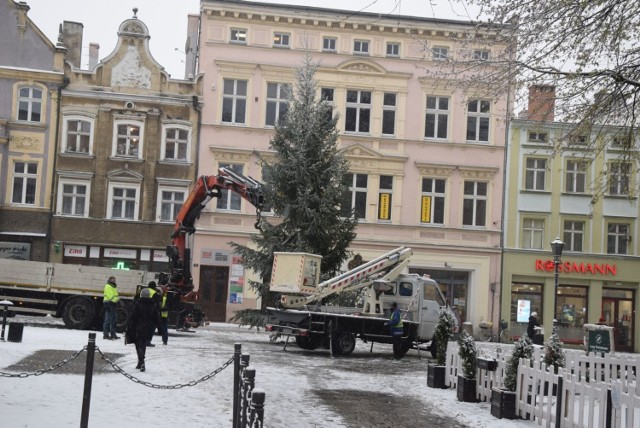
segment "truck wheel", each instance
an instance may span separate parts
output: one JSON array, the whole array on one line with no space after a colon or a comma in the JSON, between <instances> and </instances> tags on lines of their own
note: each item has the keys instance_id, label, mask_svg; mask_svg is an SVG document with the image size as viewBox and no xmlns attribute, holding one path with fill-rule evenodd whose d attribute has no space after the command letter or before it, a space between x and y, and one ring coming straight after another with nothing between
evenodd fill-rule
<instances>
[{"instance_id":1,"label":"truck wheel","mask_svg":"<svg viewBox=\"0 0 640 428\"><path fill-rule=\"evenodd\" d=\"M401 344L401 351L403 355L407 353L412 347L412 342L409 340L404 340Z\"/></svg>"},{"instance_id":2,"label":"truck wheel","mask_svg":"<svg viewBox=\"0 0 640 428\"><path fill-rule=\"evenodd\" d=\"M88 299L81 297L77 297L70 300L65 304L63 314L63 320L66 326L75 329L88 329L94 321L96 313L93 303Z\"/></svg>"},{"instance_id":3,"label":"truck wheel","mask_svg":"<svg viewBox=\"0 0 640 428\"><path fill-rule=\"evenodd\" d=\"M117 305L116 312L116 332L125 332L127 327L129 318L131 313L131 306L132 306L130 302L124 302L120 305Z\"/></svg>"},{"instance_id":4,"label":"truck wheel","mask_svg":"<svg viewBox=\"0 0 640 428\"><path fill-rule=\"evenodd\" d=\"M347 356L351 354L355 348L356 341L355 337L352 333L344 331L340 331L334 336L332 344L332 348L334 356Z\"/></svg>"},{"instance_id":5,"label":"truck wheel","mask_svg":"<svg viewBox=\"0 0 640 428\"><path fill-rule=\"evenodd\" d=\"M296 345L300 348L302 349L309 350L311 349L310 344L310 339L309 337L301 336L295 336Z\"/></svg>"}]
</instances>

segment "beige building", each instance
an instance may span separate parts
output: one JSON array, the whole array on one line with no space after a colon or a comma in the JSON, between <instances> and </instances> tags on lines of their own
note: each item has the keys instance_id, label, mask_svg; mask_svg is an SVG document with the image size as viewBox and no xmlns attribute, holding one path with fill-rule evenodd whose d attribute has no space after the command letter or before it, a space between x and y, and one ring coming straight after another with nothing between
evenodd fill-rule
<instances>
[{"instance_id":1,"label":"beige building","mask_svg":"<svg viewBox=\"0 0 640 428\"><path fill-rule=\"evenodd\" d=\"M463 49L472 49L475 58L489 58L503 49L489 37L479 37L471 48L460 45L466 31L476 30L472 23L405 16L389 16L319 8L221 0L202 0L201 5L198 71L204 74L204 104L199 162L199 174L212 174L223 165L260 179L261 174L256 155L270 158L269 143L275 122L286 109L286 95L294 80L294 68L301 65L307 51L320 65L317 73L318 95L331 103L339 117L339 143L351 162L349 175L351 207L357 211L360 222L351 250L368 260L399 246L410 246L414 251L409 270L430 275L438 280L450 304L457 309L460 319L476 325L482 320L498 320L500 278L503 172L507 102L477 90L473 96L458 86L426 77L444 60L464 54ZM225 195L202 212L194 242L194 282L199 285L201 300L210 320L228 320L236 309L257 307L256 297L247 284L252 274L243 270L240 260L232 254L229 242L248 243L255 219L255 209L235 195Z\"/></svg>"}]
</instances>

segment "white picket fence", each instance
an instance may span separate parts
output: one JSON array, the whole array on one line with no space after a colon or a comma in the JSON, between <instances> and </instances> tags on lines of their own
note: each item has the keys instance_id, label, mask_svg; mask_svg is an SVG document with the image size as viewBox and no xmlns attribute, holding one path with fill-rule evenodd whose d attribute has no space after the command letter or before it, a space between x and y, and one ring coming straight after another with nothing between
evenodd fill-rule
<instances>
[{"instance_id":1,"label":"white picket fence","mask_svg":"<svg viewBox=\"0 0 640 428\"><path fill-rule=\"evenodd\" d=\"M542 362L544 347L536 346L531 360L524 359L519 362L516 393L516 416L534 421L539 425L547 427L577 427L584 428L619 427L640 428L640 382L636 382L636 373L640 373L640 356L632 354L585 355L585 351L565 349L565 367L559 369L557 375ZM478 369L476 375L476 393L479 401L489 401L491 397L491 388L502 388L506 364L512 353L513 345L476 342L479 358L496 359L498 370L492 371ZM448 386L456 388L457 384L457 375L462 372L457 342L450 342L447 350L446 369ZM558 412L559 397L562 403L560 416Z\"/></svg>"}]
</instances>

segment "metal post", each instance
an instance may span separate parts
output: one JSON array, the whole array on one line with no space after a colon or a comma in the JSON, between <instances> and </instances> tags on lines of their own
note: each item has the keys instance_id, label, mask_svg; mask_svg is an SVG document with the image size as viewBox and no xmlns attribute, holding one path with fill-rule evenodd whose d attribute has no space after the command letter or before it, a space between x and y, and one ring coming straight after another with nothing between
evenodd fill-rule
<instances>
[{"instance_id":1,"label":"metal post","mask_svg":"<svg viewBox=\"0 0 640 428\"><path fill-rule=\"evenodd\" d=\"M240 378L240 371L241 369L240 364L241 350L242 346L240 343L234 344L234 374L233 397L233 417L232 428L239 428L238 414L239 404Z\"/></svg>"},{"instance_id":2,"label":"metal post","mask_svg":"<svg viewBox=\"0 0 640 428\"><path fill-rule=\"evenodd\" d=\"M559 267L560 263L559 256L554 256L555 278L554 299L554 305L553 309L554 317L554 324L556 323L558 319L557 314L557 298L559 283Z\"/></svg>"},{"instance_id":3,"label":"metal post","mask_svg":"<svg viewBox=\"0 0 640 428\"><path fill-rule=\"evenodd\" d=\"M248 420L248 416L250 413L250 401L255 384L255 369L251 369L247 368L244 373L242 384L242 397L241 426L246 428Z\"/></svg>"},{"instance_id":4,"label":"metal post","mask_svg":"<svg viewBox=\"0 0 640 428\"><path fill-rule=\"evenodd\" d=\"M4 308L3 313L2 328L0 338L1 341L5 341L5 331L6 321L8 310L8 306L12 305L14 304L10 301L6 300L2 300L0 303Z\"/></svg>"},{"instance_id":5,"label":"metal post","mask_svg":"<svg viewBox=\"0 0 640 428\"><path fill-rule=\"evenodd\" d=\"M562 427L563 411L564 413L563 406L563 377L558 377L557 391L556 412L556 416L555 427Z\"/></svg>"},{"instance_id":6,"label":"metal post","mask_svg":"<svg viewBox=\"0 0 640 428\"><path fill-rule=\"evenodd\" d=\"M259 389L254 389L252 394L251 407L251 415L249 423L249 426L254 427L262 427L263 425L264 414L265 392Z\"/></svg>"},{"instance_id":7,"label":"metal post","mask_svg":"<svg viewBox=\"0 0 640 428\"><path fill-rule=\"evenodd\" d=\"M85 381L84 386L81 419L80 428L88 428L89 413L91 397L92 378L94 363L96 333L89 333L89 339L88 343L85 373Z\"/></svg>"}]
</instances>

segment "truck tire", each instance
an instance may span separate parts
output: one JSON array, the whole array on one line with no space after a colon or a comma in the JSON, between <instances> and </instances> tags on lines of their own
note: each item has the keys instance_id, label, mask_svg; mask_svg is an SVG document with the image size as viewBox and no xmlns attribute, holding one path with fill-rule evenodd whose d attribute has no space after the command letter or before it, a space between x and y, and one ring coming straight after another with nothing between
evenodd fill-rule
<instances>
[{"instance_id":1,"label":"truck tire","mask_svg":"<svg viewBox=\"0 0 640 428\"><path fill-rule=\"evenodd\" d=\"M407 353L412 347L412 342L409 340L404 340L401 344L401 351L403 355Z\"/></svg>"},{"instance_id":2,"label":"truck tire","mask_svg":"<svg viewBox=\"0 0 640 428\"><path fill-rule=\"evenodd\" d=\"M338 331L332 339L332 350L334 356L347 356L351 354L355 348L356 340L355 336L351 333L346 331Z\"/></svg>"},{"instance_id":3,"label":"truck tire","mask_svg":"<svg viewBox=\"0 0 640 428\"><path fill-rule=\"evenodd\" d=\"M295 338L297 346L301 348L307 350L314 350L318 348L321 344L321 340L314 336L296 336Z\"/></svg>"},{"instance_id":4,"label":"truck tire","mask_svg":"<svg viewBox=\"0 0 640 428\"><path fill-rule=\"evenodd\" d=\"M121 304L117 305L116 310L116 331L121 333L126 331L128 323L132 310L132 306L131 302L127 301L123 301Z\"/></svg>"},{"instance_id":5,"label":"truck tire","mask_svg":"<svg viewBox=\"0 0 640 428\"><path fill-rule=\"evenodd\" d=\"M63 312L63 321L67 327L75 329L87 329L91 327L96 316L96 312L95 307L92 301L83 297L76 297L71 299L65 304Z\"/></svg>"}]
</instances>

